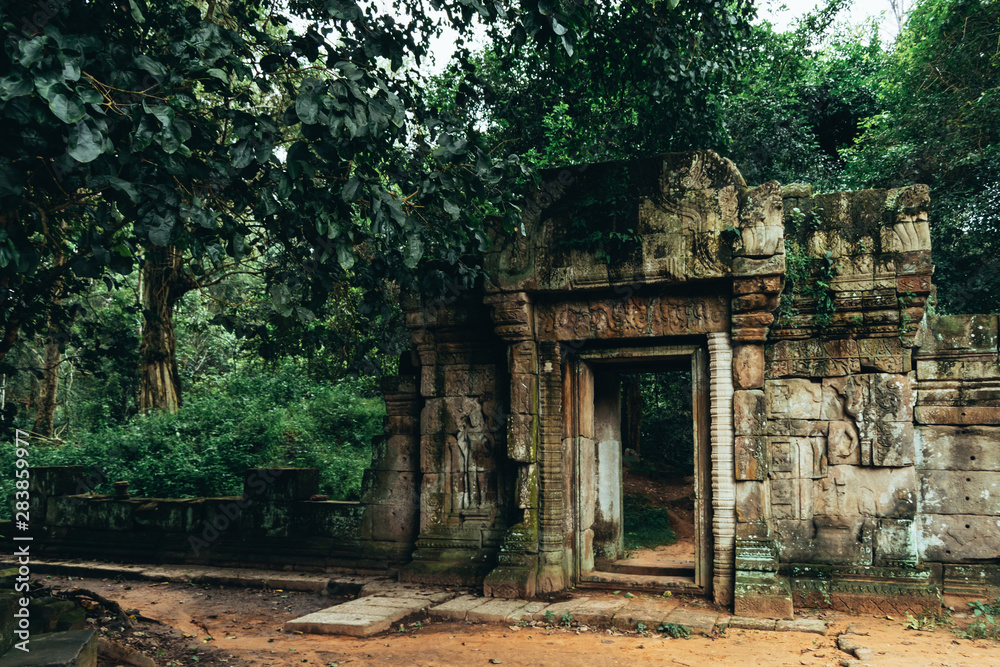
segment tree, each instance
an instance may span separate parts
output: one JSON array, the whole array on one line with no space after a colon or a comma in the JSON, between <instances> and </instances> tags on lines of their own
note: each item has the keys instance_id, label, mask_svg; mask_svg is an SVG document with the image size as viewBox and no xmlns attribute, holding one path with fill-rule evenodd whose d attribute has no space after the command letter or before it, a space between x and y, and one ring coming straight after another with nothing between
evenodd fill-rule
<instances>
[{"instance_id":1,"label":"tree","mask_svg":"<svg viewBox=\"0 0 1000 667\"><path fill-rule=\"evenodd\" d=\"M474 56L460 62L436 80L431 99L440 111L468 117L504 151L528 155L542 167L619 159L670 151L719 146L725 140L720 113L723 92L738 75L754 11L752 3L744 0L726 3L699 0L660 2L644 1L629 3L601 2L566 4L579 9L574 13L552 13L557 34L575 28L580 32L570 54L563 53L554 42L528 42L516 28L505 38L498 37Z\"/></svg>"},{"instance_id":2,"label":"tree","mask_svg":"<svg viewBox=\"0 0 1000 667\"><path fill-rule=\"evenodd\" d=\"M477 270L462 263L486 243L478 217L459 208L468 193L513 216L500 180L517 161L492 158L484 147L426 114L419 97L419 78L402 63L423 57L427 38L445 21L460 28L475 10L470 2L445 2L443 19L428 14L417 0L405 4L414 18L404 24L348 1L308 2L185 1L51 4L44 14L26 0L5 3L0 14L6 35L0 62L0 364L19 336L67 326L74 313L65 300L98 278L114 282L142 263L145 303L143 395L146 407L173 406L178 395L170 329L172 303L204 275L255 253L258 258L282 256L285 270L268 272L275 318L306 318L335 283L356 284L376 302L386 280L408 287L431 287L450 271L470 282ZM306 22L303 30L290 28L292 12ZM497 20L498 13L476 5L487 20ZM423 260L429 270L414 271Z\"/></svg>"},{"instance_id":3,"label":"tree","mask_svg":"<svg viewBox=\"0 0 1000 667\"><path fill-rule=\"evenodd\" d=\"M931 188L935 273L939 309L955 312L996 312L1000 307L1000 195L1000 133L1000 52L997 48L997 37L1000 32L1000 3L977 0L921 0L912 5L878 93L884 111L866 120L864 134L857 148L847 152L849 177L855 187L897 186L915 182L927 183Z\"/></svg>"},{"instance_id":4,"label":"tree","mask_svg":"<svg viewBox=\"0 0 1000 667\"><path fill-rule=\"evenodd\" d=\"M839 151L852 146L860 133L859 121L880 111L877 90L887 56L880 42L877 23L873 20L854 29L838 25L837 20L848 3L843 0L833 0L798 19L792 29L780 32L766 22L754 26L746 64L741 77L727 97L724 113L729 139L727 154L735 161L749 183L760 183L773 179L783 183L802 182L814 184L820 189L836 189L841 186L843 166Z\"/></svg>"}]
</instances>

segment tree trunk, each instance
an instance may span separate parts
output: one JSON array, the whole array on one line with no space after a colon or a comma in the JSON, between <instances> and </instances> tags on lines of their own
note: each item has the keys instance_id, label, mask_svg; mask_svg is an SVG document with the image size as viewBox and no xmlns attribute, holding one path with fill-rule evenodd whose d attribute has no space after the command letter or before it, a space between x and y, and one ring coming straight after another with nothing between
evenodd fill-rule
<instances>
[{"instance_id":1,"label":"tree trunk","mask_svg":"<svg viewBox=\"0 0 1000 667\"><path fill-rule=\"evenodd\" d=\"M640 447L643 404L639 374L622 375L622 417L621 431L623 442L623 449L632 449L638 458L641 454Z\"/></svg>"},{"instance_id":2,"label":"tree trunk","mask_svg":"<svg viewBox=\"0 0 1000 667\"><path fill-rule=\"evenodd\" d=\"M54 433L54 415L57 403L60 367L62 358L58 343L55 339L55 332L50 330L44 346L45 354L44 359L43 378L39 381L34 424L32 429L34 433L51 438Z\"/></svg>"},{"instance_id":3,"label":"tree trunk","mask_svg":"<svg viewBox=\"0 0 1000 667\"><path fill-rule=\"evenodd\" d=\"M176 343L173 325L173 316L175 304L191 287L181 271L181 256L174 246L162 247L147 244L145 251L145 259L142 270L142 292L143 322L140 348L141 378L139 401L140 412L145 413L156 410L177 411L181 404L181 388L176 356Z\"/></svg>"}]
</instances>

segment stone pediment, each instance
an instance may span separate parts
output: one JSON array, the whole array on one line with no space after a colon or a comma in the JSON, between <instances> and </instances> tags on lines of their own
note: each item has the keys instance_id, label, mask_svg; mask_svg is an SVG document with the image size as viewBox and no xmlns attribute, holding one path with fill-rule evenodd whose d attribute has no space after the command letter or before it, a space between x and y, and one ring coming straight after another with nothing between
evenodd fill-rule
<instances>
[{"instance_id":1,"label":"stone pediment","mask_svg":"<svg viewBox=\"0 0 1000 667\"><path fill-rule=\"evenodd\" d=\"M522 229L513 234L496 234L494 251L486 263L493 281L493 289L546 292L600 288L620 284L675 284L753 274L783 272L781 187L772 182L750 190L734 164L710 151L688 153L666 154L639 160L578 166L543 172L543 183L529 199L522 212Z\"/></svg>"}]
</instances>

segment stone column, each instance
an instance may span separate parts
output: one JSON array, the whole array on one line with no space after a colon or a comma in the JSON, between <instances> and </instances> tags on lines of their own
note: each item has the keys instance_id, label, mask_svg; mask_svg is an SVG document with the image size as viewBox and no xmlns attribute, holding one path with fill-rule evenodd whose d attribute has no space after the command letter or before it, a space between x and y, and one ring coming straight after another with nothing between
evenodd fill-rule
<instances>
[{"instance_id":1,"label":"stone column","mask_svg":"<svg viewBox=\"0 0 1000 667\"><path fill-rule=\"evenodd\" d=\"M484 582L484 594L497 597L529 597L535 595L539 553L539 490L537 461L539 428L538 353L534 339L533 310L530 299L525 292L492 294L485 299L493 308L492 314L496 333L508 343L508 365L510 381L510 413L507 424L507 457L516 467L516 507L513 522L502 537L497 567L488 574Z\"/></svg>"},{"instance_id":2,"label":"stone column","mask_svg":"<svg viewBox=\"0 0 1000 667\"><path fill-rule=\"evenodd\" d=\"M408 558L412 552L419 525L419 417L423 401L418 390L419 376L415 372L387 378L381 383L386 407L384 434L374 437L372 445L373 454L371 467L365 471L361 501L366 506L362 526L362 538L372 541L365 546L366 556L397 561Z\"/></svg>"},{"instance_id":3,"label":"stone column","mask_svg":"<svg viewBox=\"0 0 1000 667\"><path fill-rule=\"evenodd\" d=\"M715 603L729 605L733 600L736 497L734 479L734 460L732 355L728 333L708 333L710 379L711 444L713 525L714 546L713 585Z\"/></svg>"}]
</instances>

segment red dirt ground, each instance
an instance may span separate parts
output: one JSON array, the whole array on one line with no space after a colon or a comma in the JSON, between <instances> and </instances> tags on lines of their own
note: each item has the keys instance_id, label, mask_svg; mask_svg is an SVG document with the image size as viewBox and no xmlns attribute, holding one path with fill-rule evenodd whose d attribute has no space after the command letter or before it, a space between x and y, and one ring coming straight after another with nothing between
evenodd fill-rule
<instances>
[{"instance_id":1,"label":"red dirt ground","mask_svg":"<svg viewBox=\"0 0 1000 667\"><path fill-rule=\"evenodd\" d=\"M54 577L44 582L58 588L80 587L99 593L164 624L139 623L137 628L116 639L143 651L162 666L199 665L357 666L408 665L433 666L541 665L564 666L656 665L698 667L713 665L800 665L837 666L849 656L836 648L835 636L853 623L865 644L874 651L873 665L961 667L1000 665L1000 644L958 639L946 626L929 633L906 629L901 619L862 617L830 613L820 614L834 623L828 637L811 634L730 630L725 637L694 637L688 640L579 628L514 627L428 622L369 639L289 634L280 629L286 620L337 603L338 599L310 593L216 587L210 586ZM102 662L107 667L121 663Z\"/></svg>"}]
</instances>

